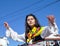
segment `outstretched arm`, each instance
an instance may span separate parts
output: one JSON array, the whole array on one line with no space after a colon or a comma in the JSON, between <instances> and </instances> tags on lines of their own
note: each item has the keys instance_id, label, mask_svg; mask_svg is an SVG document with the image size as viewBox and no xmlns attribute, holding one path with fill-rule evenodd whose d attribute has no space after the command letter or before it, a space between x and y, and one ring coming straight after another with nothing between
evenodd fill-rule
<instances>
[{"instance_id":1,"label":"outstretched arm","mask_svg":"<svg viewBox=\"0 0 60 46\"><path fill-rule=\"evenodd\" d=\"M22 34L20 35L12 29L10 27L7 22L4 22L4 26L5 26L7 30L6 31L6 36L11 38L16 41L25 42L25 34Z\"/></svg>"},{"instance_id":2,"label":"outstretched arm","mask_svg":"<svg viewBox=\"0 0 60 46\"><path fill-rule=\"evenodd\" d=\"M46 26L44 30L41 35L42 38L48 37L52 37L52 35L54 35L58 34L58 28L55 22L55 20L54 16L50 15L51 16L47 16L47 18L49 22L49 26Z\"/></svg>"},{"instance_id":3,"label":"outstretched arm","mask_svg":"<svg viewBox=\"0 0 60 46\"><path fill-rule=\"evenodd\" d=\"M58 29L57 25L55 21L55 17L52 15L48 16L47 16L49 23L49 28L52 30L49 30L53 33L59 34L58 33Z\"/></svg>"}]
</instances>

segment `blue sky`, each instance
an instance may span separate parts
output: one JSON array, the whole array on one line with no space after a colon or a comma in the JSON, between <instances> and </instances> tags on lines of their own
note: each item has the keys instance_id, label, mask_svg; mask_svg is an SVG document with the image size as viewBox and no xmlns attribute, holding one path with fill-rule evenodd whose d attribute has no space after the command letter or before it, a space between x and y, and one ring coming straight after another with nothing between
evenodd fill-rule
<instances>
[{"instance_id":1,"label":"blue sky","mask_svg":"<svg viewBox=\"0 0 60 46\"><path fill-rule=\"evenodd\" d=\"M24 33L25 29L25 19L26 15L30 14L31 13L35 15L39 21L39 23L43 26L48 26L48 21L46 17L46 16L51 15L51 14L55 16L57 25L58 25L59 31L60 29L60 21L59 23L60 19L60 1L58 0L0 0L0 37L4 37L5 36L6 28L4 26L4 22L8 22L11 28L19 34L20 34ZM22 42L17 42L9 38L8 39L10 43L9 46L17 46L18 44L22 44ZM60 31L59 32L60 34Z\"/></svg>"}]
</instances>

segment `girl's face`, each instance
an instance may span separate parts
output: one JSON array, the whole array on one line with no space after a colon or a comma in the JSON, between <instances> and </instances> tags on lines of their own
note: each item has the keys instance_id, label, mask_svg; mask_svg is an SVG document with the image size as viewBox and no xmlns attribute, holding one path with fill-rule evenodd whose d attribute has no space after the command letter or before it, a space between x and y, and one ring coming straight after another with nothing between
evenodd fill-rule
<instances>
[{"instance_id":1,"label":"girl's face","mask_svg":"<svg viewBox=\"0 0 60 46\"><path fill-rule=\"evenodd\" d=\"M27 21L28 25L32 27L33 26L35 25L35 20L33 16L28 16Z\"/></svg>"}]
</instances>

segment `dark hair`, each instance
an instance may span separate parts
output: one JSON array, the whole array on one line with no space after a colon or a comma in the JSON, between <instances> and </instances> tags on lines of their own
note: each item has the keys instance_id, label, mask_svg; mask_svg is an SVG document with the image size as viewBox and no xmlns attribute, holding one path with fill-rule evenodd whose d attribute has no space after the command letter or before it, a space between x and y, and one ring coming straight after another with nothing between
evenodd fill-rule
<instances>
[{"instance_id":1,"label":"dark hair","mask_svg":"<svg viewBox=\"0 0 60 46\"><path fill-rule=\"evenodd\" d=\"M27 18L30 16L34 17L35 21L35 26L38 27L36 28L41 27L38 22L37 18L34 16L36 15L30 14L26 16L25 23L25 37L27 41L28 36L27 38L27 33L30 33L28 32L32 29L31 28L28 24L27 22Z\"/></svg>"}]
</instances>

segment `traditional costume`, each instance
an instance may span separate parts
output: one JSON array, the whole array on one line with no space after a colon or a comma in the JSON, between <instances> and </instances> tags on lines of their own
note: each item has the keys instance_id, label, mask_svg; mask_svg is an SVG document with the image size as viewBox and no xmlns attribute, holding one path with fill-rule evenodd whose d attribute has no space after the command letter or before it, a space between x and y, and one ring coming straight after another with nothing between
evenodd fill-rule
<instances>
[{"instance_id":1,"label":"traditional costume","mask_svg":"<svg viewBox=\"0 0 60 46\"><path fill-rule=\"evenodd\" d=\"M8 46L9 44L9 42L6 37L0 37L0 46Z\"/></svg>"},{"instance_id":2,"label":"traditional costume","mask_svg":"<svg viewBox=\"0 0 60 46\"><path fill-rule=\"evenodd\" d=\"M36 27L33 27L33 29L28 34L29 36L27 40L27 42L28 44L33 44L33 43L37 45L41 45L41 46L44 46L45 45L46 46L45 44L44 44L45 42L40 40L44 40L45 37L49 37L50 35L55 35L55 34L58 34L58 28L55 22L54 22L54 26L50 23L49 26L45 26L45 27L40 27L40 29L38 31ZM20 35L12 29L9 26L9 29L6 30L6 36L12 38L13 40L15 40L15 41L19 41L19 42L26 42L26 39L25 39L25 33L24 33ZM36 46L34 45L34 46ZM34 42L35 42L35 43ZM44 43L43 42L44 42Z\"/></svg>"}]
</instances>

